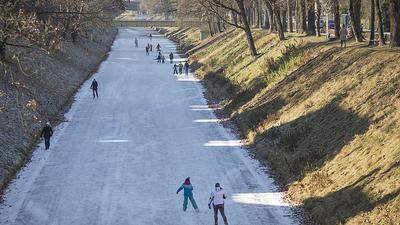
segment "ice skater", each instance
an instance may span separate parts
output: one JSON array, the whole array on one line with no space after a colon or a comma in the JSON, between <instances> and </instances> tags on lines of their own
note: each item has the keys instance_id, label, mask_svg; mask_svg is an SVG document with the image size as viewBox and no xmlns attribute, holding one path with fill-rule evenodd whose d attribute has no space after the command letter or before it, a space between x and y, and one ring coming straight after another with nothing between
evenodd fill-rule
<instances>
[{"instance_id":1,"label":"ice skater","mask_svg":"<svg viewBox=\"0 0 400 225\"><path fill-rule=\"evenodd\" d=\"M92 83L90 88L92 89L93 94L93 98L94 100L97 96L98 99L98 83L95 78Z\"/></svg>"},{"instance_id":2,"label":"ice skater","mask_svg":"<svg viewBox=\"0 0 400 225\"><path fill-rule=\"evenodd\" d=\"M172 52L169 54L170 64L174 63L173 62L174 56Z\"/></svg>"},{"instance_id":3,"label":"ice skater","mask_svg":"<svg viewBox=\"0 0 400 225\"><path fill-rule=\"evenodd\" d=\"M149 55L149 47L147 46L145 47L146 55Z\"/></svg>"},{"instance_id":4,"label":"ice skater","mask_svg":"<svg viewBox=\"0 0 400 225\"><path fill-rule=\"evenodd\" d=\"M165 56L163 55L161 59L162 60L162 64L165 64Z\"/></svg>"},{"instance_id":5,"label":"ice skater","mask_svg":"<svg viewBox=\"0 0 400 225\"><path fill-rule=\"evenodd\" d=\"M153 36L152 35L150 32L149 37L150 41L151 41Z\"/></svg>"},{"instance_id":6,"label":"ice skater","mask_svg":"<svg viewBox=\"0 0 400 225\"><path fill-rule=\"evenodd\" d=\"M183 66L182 62L181 62L178 67L179 67L179 74L182 75L183 71Z\"/></svg>"},{"instance_id":7,"label":"ice skater","mask_svg":"<svg viewBox=\"0 0 400 225\"><path fill-rule=\"evenodd\" d=\"M53 134L53 131L51 127L50 122L47 122L43 129L42 128L41 137L44 138L45 142L45 149L48 150L50 146L50 139Z\"/></svg>"},{"instance_id":8,"label":"ice skater","mask_svg":"<svg viewBox=\"0 0 400 225\"><path fill-rule=\"evenodd\" d=\"M138 39L139 38L135 37L135 42L134 40L135 44L135 47L138 48Z\"/></svg>"},{"instance_id":9,"label":"ice skater","mask_svg":"<svg viewBox=\"0 0 400 225\"><path fill-rule=\"evenodd\" d=\"M189 64L187 60L184 65L185 73L187 77L189 74Z\"/></svg>"},{"instance_id":10,"label":"ice skater","mask_svg":"<svg viewBox=\"0 0 400 225\"><path fill-rule=\"evenodd\" d=\"M161 63L162 59L162 57L163 57L161 52L159 52L157 58L157 63Z\"/></svg>"},{"instance_id":11,"label":"ice skater","mask_svg":"<svg viewBox=\"0 0 400 225\"><path fill-rule=\"evenodd\" d=\"M159 43L158 43L156 47L157 51L160 52L161 51L161 47Z\"/></svg>"},{"instance_id":12,"label":"ice skater","mask_svg":"<svg viewBox=\"0 0 400 225\"><path fill-rule=\"evenodd\" d=\"M173 75L176 75L174 74L178 75L178 65L176 64L174 64L173 69Z\"/></svg>"},{"instance_id":13,"label":"ice skater","mask_svg":"<svg viewBox=\"0 0 400 225\"><path fill-rule=\"evenodd\" d=\"M176 192L177 195L181 190L184 190L184 198L183 207L183 211L185 211L187 210L188 200L189 199L192 205L196 212L199 212L199 210L195 200L193 196L193 186L192 186L190 181L190 177L189 177L185 179L184 183L180 186Z\"/></svg>"},{"instance_id":14,"label":"ice skater","mask_svg":"<svg viewBox=\"0 0 400 225\"><path fill-rule=\"evenodd\" d=\"M210 209L211 209L211 205L212 203L214 213L214 217L215 225L218 225L218 211L220 212L223 219L225 225L228 225L228 222L225 213L224 208L224 204L226 197L226 195L224 191L219 183L215 183L215 188L211 193L208 206L209 208Z\"/></svg>"}]
</instances>

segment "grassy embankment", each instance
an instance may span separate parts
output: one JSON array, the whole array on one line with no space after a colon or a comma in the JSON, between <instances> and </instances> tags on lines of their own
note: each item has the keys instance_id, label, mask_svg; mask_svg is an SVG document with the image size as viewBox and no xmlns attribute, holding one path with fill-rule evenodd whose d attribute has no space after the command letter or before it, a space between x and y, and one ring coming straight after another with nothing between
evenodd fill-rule
<instances>
[{"instance_id":1,"label":"grassy embankment","mask_svg":"<svg viewBox=\"0 0 400 225\"><path fill-rule=\"evenodd\" d=\"M245 40L244 34L238 31L231 31L202 42L197 41L198 31L193 29L171 30L169 35L179 40L185 50L190 50L192 63L208 90L208 97L223 106L223 113L235 123L244 139L255 148L254 156L271 167L286 187L288 195L292 201L304 204L306 210L318 224L400 224L400 72L400 49L370 48L352 43L349 48L340 48L337 43L324 43L322 39L292 35L285 41L278 41L275 35L268 35L265 31L257 30L254 34L260 55L255 59L250 56Z\"/></svg>"}]
</instances>

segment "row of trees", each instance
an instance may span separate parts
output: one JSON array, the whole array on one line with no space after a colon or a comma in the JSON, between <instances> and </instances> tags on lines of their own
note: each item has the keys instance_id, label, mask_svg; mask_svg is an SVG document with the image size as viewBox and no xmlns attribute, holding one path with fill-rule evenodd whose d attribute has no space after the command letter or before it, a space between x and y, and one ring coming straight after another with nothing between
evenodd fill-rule
<instances>
[{"instance_id":1,"label":"row of trees","mask_svg":"<svg viewBox=\"0 0 400 225\"><path fill-rule=\"evenodd\" d=\"M250 51L253 56L257 55L257 51L255 47L251 29L255 27L263 28L278 34L279 39L285 39L285 32L294 32L303 33L309 35L321 35L321 22L322 17L330 17L324 21L333 20L333 36L338 39L342 21L341 14L347 13L350 22L344 25L351 24L351 32L357 42L365 41L362 24L367 22L369 17L369 27L363 27L370 29L369 45L373 45L377 42L382 45L386 43L384 29L390 30L390 46L395 47L400 46L400 0L368 0L364 1L358 0L162 0L148 0L148 8L154 12L173 14L178 17L189 18L195 17L207 23L211 35L225 30L228 25L243 30L246 34L246 38ZM329 34L329 26L325 26L326 34ZM379 31L376 39L375 30ZM157 11L153 6L157 4Z\"/></svg>"},{"instance_id":2,"label":"row of trees","mask_svg":"<svg viewBox=\"0 0 400 225\"><path fill-rule=\"evenodd\" d=\"M118 7L124 6L122 0L76 0L72 1L68 0L0 0L0 38L0 60L5 61L7 46L30 48L38 48L48 52L57 47L61 41L69 41L76 42L78 37L87 33L91 26L109 22L112 18L109 13L113 11Z\"/></svg>"}]
</instances>

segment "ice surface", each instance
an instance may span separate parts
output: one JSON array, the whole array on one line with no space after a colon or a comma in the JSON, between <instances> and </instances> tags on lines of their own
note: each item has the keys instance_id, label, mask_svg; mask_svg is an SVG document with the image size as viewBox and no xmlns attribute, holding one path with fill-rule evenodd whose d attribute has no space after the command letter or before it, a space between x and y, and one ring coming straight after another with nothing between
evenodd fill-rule
<instances>
[{"instance_id":1,"label":"ice surface","mask_svg":"<svg viewBox=\"0 0 400 225\"><path fill-rule=\"evenodd\" d=\"M61 225L192 225L213 224L212 212L207 206L209 195L215 183L220 182L227 193L226 213L231 225L298 224L291 213L287 204L283 202L272 181L254 160L250 159L242 147L243 143L221 126L213 113L215 106L208 106L202 95L203 90L201 84L192 76L173 76L171 64L156 64L156 51L149 56L145 56L144 47L149 41L146 36L151 30L126 28L120 30L109 57L102 65L98 73L94 77L99 81L99 99L93 100L89 87L90 81L86 82L76 96L76 101L66 116L68 121L57 127L50 151L43 151L43 142L34 153L32 160L5 192L5 202L0 205L0 224ZM194 187L194 196L202 212L196 214L190 206L187 212L182 211L182 195L174 193L186 176L190 176ZM159 43L170 48L175 44L161 36L153 35L152 45ZM140 48L134 48L134 37L139 37Z\"/></svg>"}]
</instances>

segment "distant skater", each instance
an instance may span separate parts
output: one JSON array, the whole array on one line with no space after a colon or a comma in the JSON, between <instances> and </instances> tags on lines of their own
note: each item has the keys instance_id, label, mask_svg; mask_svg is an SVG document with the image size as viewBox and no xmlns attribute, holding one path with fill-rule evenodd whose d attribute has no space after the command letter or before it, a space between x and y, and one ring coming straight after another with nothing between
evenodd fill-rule
<instances>
[{"instance_id":1,"label":"distant skater","mask_svg":"<svg viewBox=\"0 0 400 225\"><path fill-rule=\"evenodd\" d=\"M211 205L212 203L214 213L214 217L215 225L218 225L218 211L219 211L223 219L225 225L228 225L228 222L225 213L224 208L224 204L226 197L226 195L219 183L215 183L215 188L211 193L208 206L209 208L210 209L211 209Z\"/></svg>"},{"instance_id":2,"label":"distant skater","mask_svg":"<svg viewBox=\"0 0 400 225\"><path fill-rule=\"evenodd\" d=\"M174 56L172 52L169 54L170 64L174 63L173 62Z\"/></svg>"},{"instance_id":3,"label":"distant skater","mask_svg":"<svg viewBox=\"0 0 400 225\"><path fill-rule=\"evenodd\" d=\"M178 65L176 64L174 64L173 69L173 75L176 75L174 74L178 75Z\"/></svg>"},{"instance_id":4,"label":"distant skater","mask_svg":"<svg viewBox=\"0 0 400 225\"><path fill-rule=\"evenodd\" d=\"M134 43L135 41L135 47L138 48L138 39L136 37Z\"/></svg>"},{"instance_id":5,"label":"distant skater","mask_svg":"<svg viewBox=\"0 0 400 225\"><path fill-rule=\"evenodd\" d=\"M151 43L149 46L150 50L151 53L153 50L153 45Z\"/></svg>"},{"instance_id":6,"label":"distant skater","mask_svg":"<svg viewBox=\"0 0 400 225\"><path fill-rule=\"evenodd\" d=\"M146 55L149 55L149 47L147 46L145 47Z\"/></svg>"},{"instance_id":7,"label":"distant skater","mask_svg":"<svg viewBox=\"0 0 400 225\"><path fill-rule=\"evenodd\" d=\"M178 67L179 67L179 74L182 75L183 71L183 66L182 62L181 62Z\"/></svg>"},{"instance_id":8,"label":"distant skater","mask_svg":"<svg viewBox=\"0 0 400 225\"><path fill-rule=\"evenodd\" d=\"M189 64L187 60L184 65L185 73L187 77L189 74Z\"/></svg>"},{"instance_id":9,"label":"distant skater","mask_svg":"<svg viewBox=\"0 0 400 225\"><path fill-rule=\"evenodd\" d=\"M48 150L50 146L50 139L53 134L53 131L51 127L50 122L47 122L43 129L42 128L41 137L43 137L45 141L45 149Z\"/></svg>"},{"instance_id":10,"label":"distant skater","mask_svg":"<svg viewBox=\"0 0 400 225\"><path fill-rule=\"evenodd\" d=\"M162 55L161 52L159 52L157 58L157 63L161 63L162 59Z\"/></svg>"},{"instance_id":11,"label":"distant skater","mask_svg":"<svg viewBox=\"0 0 400 225\"><path fill-rule=\"evenodd\" d=\"M161 47L159 43L158 43L156 47L157 51L160 52L161 51Z\"/></svg>"},{"instance_id":12,"label":"distant skater","mask_svg":"<svg viewBox=\"0 0 400 225\"><path fill-rule=\"evenodd\" d=\"M165 64L165 56L163 55L161 59L162 60L162 64Z\"/></svg>"},{"instance_id":13,"label":"distant skater","mask_svg":"<svg viewBox=\"0 0 400 225\"><path fill-rule=\"evenodd\" d=\"M93 93L93 98L94 100L97 96L98 99L98 83L95 78L92 83L90 88L92 89Z\"/></svg>"},{"instance_id":14,"label":"distant skater","mask_svg":"<svg viewBox=\"0 0 400 225\"><path fill-rule=\"evenodd\" d=\"M185 179L184 183L180 186L176 192L177 195L181 190L184 190L184 196L183 207L183 211L185 211L187 210L188 200L189 199L192 205L196 212L199 212L199 210L195 200L193 196L193 187L190 181L190 177L189 177Z\"/></svg>"},{"instance_id":15,"label":"distant skater","mask_svg":"<svg viewBox=\"0 0 400 225\"><path fill-rule=\"evenodd\" d=\"M149 37L150 41L151 41L153 36L152 35L150 32Z\"/></svg>"},{"instance_id":16,"label":"distant skater","mask_svg":"<svg viewBox=\"0 0 400 225\"><path fill-rule=\"evenodd\" d=\"M347 42L348 30L346 29L344 24L343 24L339 32L340 39L341 45L341 47L346 47Z\"/></svg>"}]
</instances>

